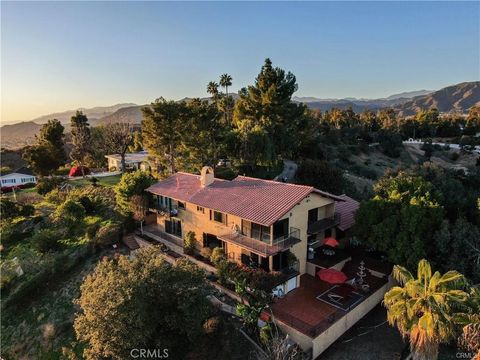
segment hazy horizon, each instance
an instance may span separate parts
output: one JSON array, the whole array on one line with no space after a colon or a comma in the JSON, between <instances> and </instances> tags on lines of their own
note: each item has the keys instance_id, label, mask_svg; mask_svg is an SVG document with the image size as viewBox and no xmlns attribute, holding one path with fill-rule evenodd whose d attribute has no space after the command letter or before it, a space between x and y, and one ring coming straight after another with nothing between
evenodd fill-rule
<instances>
[{"instance_id":1,"label":"hazy horizon","mask_svg":"<svg viewBox=\"0 0 480 360\"><path fill-rule=\"evenodd\" d=\"M386 2L335 3L325 2L203 3L67 2L1 2L2 124L33 120L40 116L63 111L124 103L146 104L160 96L177 100L186 97L206 97L206 83L226 72L233 77L232 92L253 83L266 57L270 57L274 65L295 73L299 86L297 97L340 98L383 98L394 94L425 89L434 90L466 81L477 81L480 77L480 34L478 2Z\"/></svg>"}]
</instances>

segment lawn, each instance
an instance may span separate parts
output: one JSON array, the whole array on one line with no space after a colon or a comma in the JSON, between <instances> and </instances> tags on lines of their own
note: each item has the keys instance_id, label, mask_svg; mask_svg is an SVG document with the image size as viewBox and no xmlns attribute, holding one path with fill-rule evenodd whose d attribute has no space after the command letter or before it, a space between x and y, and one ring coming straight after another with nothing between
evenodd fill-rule
<instances>
[{"instance_id":1,"label":"lawn","mask_svg":"<svg viewBox=\"0 0 480 360\"><path fill-rule=\"evenodd\" d=\"M121 174L117 174L119 175L114 175L105 177L101 177L97 178L98 180L97 184L108 187L112 187L116 185L120 180L121 176ZM68 183L72 185L77 187L80 186L91 185L92 183L90 179L91 178L83 178L81 179L77 179L73 180L73 179L68 180Z\"/></svg>"}]
</instances>

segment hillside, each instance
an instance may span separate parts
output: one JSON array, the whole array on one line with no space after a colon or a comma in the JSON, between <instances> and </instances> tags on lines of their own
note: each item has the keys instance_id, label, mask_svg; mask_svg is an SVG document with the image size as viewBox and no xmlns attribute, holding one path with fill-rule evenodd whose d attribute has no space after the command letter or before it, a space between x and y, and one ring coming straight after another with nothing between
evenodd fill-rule
<instances>
[{"instance_id":1,"label":"hillside","mask_svg":"<svg viewBox=\"0 0 480 360\"><path fill-rule=\"evenodd\" d=\"M131 122L135 124L141 123L142 119L142 115L141 108L146 105L136 105L132 106L126 107L119 109L113 113L106 116L102 117L95 122L91 125L98 125L103 123L114 122Z\"/></svg>"},{"instance_id":2,"label":"hillside","mask_svg":"<svg viewBox=\"0 0 480 360\"><path fill-rule=\"evenodd\" d=\"M70 118L75 114L77 110L70 110L62 112L49 114L41 116L30 121L21 122L7 125L3 125L0 130L1 147L12 149L22 147L33 143L35 139L35 135L38 134L42 124L46 123L50 119L58 119L64 126L67 133L69 129ZM96 126L101 122L100 119L108 116L116 112L120 109L132 107L136 107L136 104L130 103L124 103L111 106L88 108L79 108L89 119L89 121L92 126Z\"/></svg>"},{"instance_id":3,"label":"hillside","mask_svg":"<svg viewBox=\"0 0 480 360\"><path fill-rule=\"evenodd\" d=\"M463 112L467 112L470 107L480 104L480 81L474 82L466 82L444 88L427 95L414 97L413 99L395 107L401 116L406 116L413 115L420 109L427 109L433 107L437 108L441 112L458 111Z\"/></svg>"},{"instance_id":4,"label":"hillside","mask_svg":"<svg viewBox=\"0 0 480 360\"><path fill-rule=\"evenodd\" d=\"M21 147L33 143L35 139L35 135L40 131L41 125L36 123L32 121L28 121L15 124L2 126L0 129L1 147L4 148L12 148Z\"/></svg>"},{"instance_id":5,"label":"hillside","mask_svg":"<svg viewBox=\"0 0 480 360\"><path fill-rule=\"evenodd\" d=\"M78 110L82 111L90 120L99 119L113 113L122 108L133 106L137 105L133 103L122 103L111 106L104 106L89 108L81 108L74 110L68 110L63 112L55 113L50 114L41 116L32 120L34 122L38 124L46 123L50 119L55 119L59 120L62 124L69 123L71 118L76 112Z\"/></svg>"}]
</instances>

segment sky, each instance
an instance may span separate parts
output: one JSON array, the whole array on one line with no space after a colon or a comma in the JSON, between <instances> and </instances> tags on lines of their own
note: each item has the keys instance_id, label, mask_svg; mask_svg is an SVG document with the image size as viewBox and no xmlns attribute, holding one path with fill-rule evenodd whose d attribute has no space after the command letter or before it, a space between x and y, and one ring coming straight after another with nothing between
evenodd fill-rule
<instances>
[{"instance_id":1,"label":"sky","mask_svg":"<svg viewBox=\"0 0 480 360\"><path fill-rule=\"evenodd\" d=\"M405 91L425 89L433 90L465 81L475 81L480 79L480 2L177 2L1 2L1 119L3 123L31 119L46 114L85 107L106 106L126 102L146 104L161 96L168 99L206 96L206 84L227 72L233 77L233 92L253 82L267 56L278 66L295 74L299 87L296 96L312 96L324 98L379 98Z\"/></svg>"}]
</instances>

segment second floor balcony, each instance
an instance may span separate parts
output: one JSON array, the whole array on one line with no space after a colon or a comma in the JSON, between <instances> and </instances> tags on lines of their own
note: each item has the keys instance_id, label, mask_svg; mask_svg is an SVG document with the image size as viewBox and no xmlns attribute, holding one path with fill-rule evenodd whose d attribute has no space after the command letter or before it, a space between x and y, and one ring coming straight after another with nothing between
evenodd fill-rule
<instances>
[{"instance_id":1,"label":"second floor balcony","mask_svg":"<svg viewBox=\"0 0 480 360\"><path fill-rule=\"evenodd\" d=\"M335 212L332 216L321 219L316 221L310 222L309 221L307 232L309 234L316 234L339 225L341 220L340 215L339 213Z\"/></svg>"},{"instance_id":2,"label":"second floor balcony","mask_svg":"<svg viewBox=\"0 0 480 360\"><path fill-rule=\"evenodd\" d=\"M272 239L265 234L257 234L252 230L249 234L237 228L227 231L218 236L219 239L228 243L232 243L252 252L260 255L264 257L268 257L288 249L301 241L300 236L300 230L296 228L290 227L288 234Z\"/></svg>"}]
</instances>

